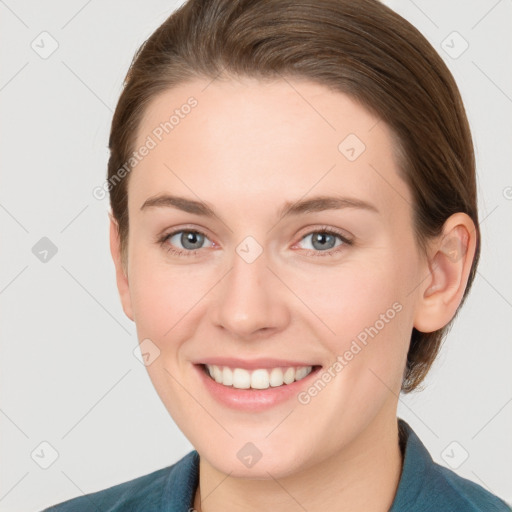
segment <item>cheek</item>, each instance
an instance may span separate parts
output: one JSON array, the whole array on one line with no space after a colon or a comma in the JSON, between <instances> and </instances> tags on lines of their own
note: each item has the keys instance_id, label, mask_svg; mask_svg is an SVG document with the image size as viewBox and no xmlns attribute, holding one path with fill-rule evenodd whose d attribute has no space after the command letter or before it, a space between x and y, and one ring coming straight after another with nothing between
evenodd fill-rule
<instances>
[{"instance_id":1,"label":"cheek","mask_svg":"<svg viewBox=\"0 0 512 512\"><path fill-rule=\"evenodd\" d=\"M386 313L396 301L403 302L404 293L400 288L401 280L397 269L391 264L382 261L376 262L354 262L329 269L323 269L313 274L307 279L297 279L294 285L294 289L300 297L304 297L307 304L317 317L329 327L335 336L343 339L357 335L359 331L379 320L380 315ZM389 314L393 315L394 311Z\"/></svg>"},{"instance_id":2,"label":"cheek","mask_svg":"<svg viewBox=\"0 0 512 512\"><path fill-rule=\"evenodd\" d=\"M174 419L180 424L186 420L187 416L186 412L190 406L190 396L182 388L183 371L181 357L181 346L189 339L193 337L197 322L197 315L201 313L202 298L208 289L204 279L199 278L196 271L191 271L184 266L176 266L172 268L161 261L141 256L137 261L134 257L132 278L130 282L130 289L138 339L142 340L149 339L157 348L157 356L146 368L156 391Z\"/></svg>"},{"instance_id":3,"label":"cheek","mask_svg":"<svg viewBox=\"0 0 512 512\"><path fill-rule=\"evenodd\" d=\"M323 325L319 325L319 332L325 333L323 339L332 355L333 363L337 358L343 367L341 373L346 383L351 382L350 388L354 389L354 383L360 381L361 390L382 386L379 377L394 388L399 384L408 346L412 324L410 301L407 279L408 270L391 258L381 258L369 265L367 261L363 265L356 262L324 274L319 273L312 282L316 285L308 294L308 305Z\"/></svg>"},{"instance_id":4,"label":"cheek","mask_svg":"<svg viewBox=\"0 0 512 512\"><path fill-rule=\"evenodd\" d=\"M185 266L176 266L172 268L164 262L155 258L141 256L133 258L132 271L132 277L130 281L130 294L137 327L141 335L163 341L170 338L177 328L182 329L187 322L183 322L189 312L193 312L194 306L205 293L201 284L202 280L198 272Z\"/></svg>"}]
</instances>

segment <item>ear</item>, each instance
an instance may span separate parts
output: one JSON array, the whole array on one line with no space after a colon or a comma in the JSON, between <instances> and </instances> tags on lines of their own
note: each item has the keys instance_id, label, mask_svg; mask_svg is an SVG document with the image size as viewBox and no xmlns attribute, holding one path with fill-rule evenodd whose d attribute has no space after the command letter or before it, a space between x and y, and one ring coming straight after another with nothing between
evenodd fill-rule
<instances>
[{"instance_id":1,"label":"ear","mask_svg":"<svg viewBox=\"0 0 512 512\"><path fill-rule=\"evenodd\" d=\"M121 255L120 241L118 225L111 212L109 212L110 224L110 249L114 264L115 265L117 286L123 309L126 315L134 322L129 286L127 271L123 266Z\"/></svg>"},{"instance_id":2,"label":"ear","mask_svg":"<svg viewBox=\"0 0 512 512\"><path fill-rule=\"evenodd\" d=\"M459 212L449 217L444 224L442 234L430 244L429 252L426 263L427 271L427 277L419 288L419 294L414 321L414 327L420 332L432 332L441 328L448 324L455 314L465 291L476 249L477 235L475 225L471 218L465 213Z\"/></svg>"}]
</instances>

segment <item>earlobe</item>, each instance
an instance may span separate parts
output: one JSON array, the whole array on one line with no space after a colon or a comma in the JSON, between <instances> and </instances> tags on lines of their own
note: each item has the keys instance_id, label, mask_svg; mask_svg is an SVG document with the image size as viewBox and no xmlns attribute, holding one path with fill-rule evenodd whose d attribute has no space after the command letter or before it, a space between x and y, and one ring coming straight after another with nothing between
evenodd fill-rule
<instances>
[{"instance_id":1,"label":"earlobe","mask_svg":"<svg viewBox=\"0 0 512 512\"><path fill-rule=\"evenodd\" d=\"M477 233L472 219L466 214L459 212L451 216L444 224L442 235L431 244L431 252L428 261L428 277L424 281L423 286L419 287L419 294L414 323L414 327L421 332L432 332L441 328L448 324L455 314L464 294L475 253Z\"/></svg>"},{"instance_id":2,"label":"earlobe","mask_svg":"<svg viewBox=\"0 0 512 512\"><path fill-rule=\"evenodd\" d=\"M111 212L109 212L110 224L110 249L115 267L117 285L123 309L126 315L134 322L134 319L131 302L127 269L124 269L122 261L118 223L113 217Z\"/></svg>"}]
</instances>

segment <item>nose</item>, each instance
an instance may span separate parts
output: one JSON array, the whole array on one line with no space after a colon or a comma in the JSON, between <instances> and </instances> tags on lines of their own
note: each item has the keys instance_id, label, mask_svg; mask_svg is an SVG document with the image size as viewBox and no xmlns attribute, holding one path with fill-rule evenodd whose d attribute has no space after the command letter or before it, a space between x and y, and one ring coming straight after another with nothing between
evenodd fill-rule
<instances>
[{"instance_id":1,"label":"nose","mask_svg":"<svg viewBox=\"0 0 512 512\"><path fill-rule=\"evenodd\" d=\"M263 336L268 336L284 329L290 320L290 313L286 303L286 295L285 288L276 275L275 270L269 268L265 250L254 261L246 260L237 253L232 256L232 267L217 286L214 302L210 305L213 322L230 333L235 338L241 338L248 339Z\"/></svg>"}]
</instances>

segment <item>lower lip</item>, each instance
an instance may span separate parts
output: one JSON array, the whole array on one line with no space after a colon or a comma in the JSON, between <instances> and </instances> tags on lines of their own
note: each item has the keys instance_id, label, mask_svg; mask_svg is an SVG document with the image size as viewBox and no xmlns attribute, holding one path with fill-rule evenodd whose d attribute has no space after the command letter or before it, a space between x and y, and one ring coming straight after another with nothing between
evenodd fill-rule
<instances>
[{"instance_id":1,"label":"lower lip","mask_svg":"<svg viewBox=\"0 0 512 512\"><path fill-rule=\"evenodd\" d=\"M265 410L287 401L296 396L301 391L309 386L311 381L316 377L321 367L314 368L312 372L302 379L289 384L260 390L251 388L247 389L240 389L218 383L206 374L205 366L196 364L194 366L198 372L201 379L207 389L218 402L234 409L255 412Z\"/></svg>"}]
</instances>

